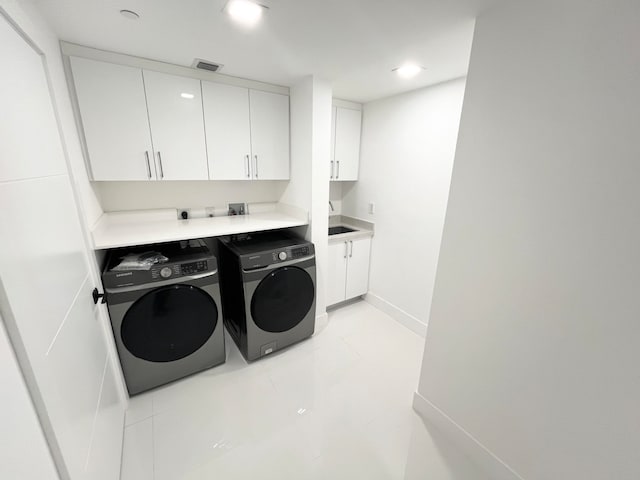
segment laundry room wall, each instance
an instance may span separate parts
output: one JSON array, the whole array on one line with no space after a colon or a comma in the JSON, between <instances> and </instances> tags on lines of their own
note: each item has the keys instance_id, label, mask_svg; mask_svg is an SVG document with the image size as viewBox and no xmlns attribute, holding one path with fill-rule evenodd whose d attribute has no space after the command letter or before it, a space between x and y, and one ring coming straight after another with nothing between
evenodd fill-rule
<instances>
[{"instance_id":1,"label":"laundry room wall","mask_svg":"<svg viewBox=\"0 0 640 480\"><path fill-rule=\"evenodd\" d=\"M497 468L491 478L524 479L634 480L640 478L640 375L640 304L638 297L640 262L639 183L640 173L640 66L640 3L626 0L544 0L536 2L510 2L478 17L426 345L416 406L469 448L470 452Z\"/></svg>"},{"instance_id":2,"label":"laundry room wall","mask_svg":"<svg viewBox=\"0 0 640 480\"><path fill-rule=\"evenodd\" d=\"M438 257L465 85L464 78L365 104L363 110L360 169L358 181L345 183L343 187L342 214L375 222L375 235L373 239L368 300L420 334L425 335ZM369 214L369 202L375 203L375 214Z\"/></svg>"}]
</instances>

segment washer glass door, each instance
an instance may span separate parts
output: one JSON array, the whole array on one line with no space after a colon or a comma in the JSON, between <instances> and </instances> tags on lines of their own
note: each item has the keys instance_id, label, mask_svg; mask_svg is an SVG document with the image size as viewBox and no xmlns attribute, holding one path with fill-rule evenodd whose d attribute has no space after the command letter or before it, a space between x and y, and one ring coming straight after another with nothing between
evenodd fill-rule
<instances>
[{"instance_id":1,"label":"washer glass door","mask_svg":"<svg viewBox=\"0 0 640 480\"><path fill-rule=\"evenodd\" d=\"M264 331L273 332L283 332L291 329L303 320L313 305L315 290L312 278L306 271L298 267L282 267L270 273L261 280L252 297L251 304L251 312L254 323Z\"/></svg>"},{"instance_id":2,"label":"washer glass door","mask_svg":"<svg viewBox=\"0 0 640 480\"><path fill-rule=\"evenodd\" d=\"M218 309L214 300L204 291L197 287L186 285L172 285L155 289L140 297L127 311L121 324L121 337L124 345L130 353L139 358L154 362L169 362L181 359L193 353L205 344L214 332L218 319Z\"/></svg>"}]
</instances>

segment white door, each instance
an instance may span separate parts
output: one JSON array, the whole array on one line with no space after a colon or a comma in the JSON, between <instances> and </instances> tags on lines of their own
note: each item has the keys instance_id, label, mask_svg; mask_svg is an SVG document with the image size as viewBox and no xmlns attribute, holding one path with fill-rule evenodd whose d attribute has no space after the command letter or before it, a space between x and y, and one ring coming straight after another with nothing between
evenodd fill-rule
<instances>
[{"instance_id":1,"label":"white door","mask_svg":"<svg viewBox=\"0 0 640 480\"><path fill-rule=\"evenodd\" d=\"M202 81L202 89L207 151L209 166L209 175L211 180L251 180L251 147L249 105L249 92L247 88Z\"/></svg>"},{"instance_id":2,"label":"white door","mask_svg":"<svg viewBox=\"0 0 640 480\"><path fill-rule=\"evenodd\" d=\"M0 221L0 313L17 353L41 419L49 445L62 479L117 480L119 474L124 416L124 406L118 397L116 379L111 367L98 311L91 298L93 283L88 262L88 251L85 243L52 103L42 57L0 16L0 56L3 60L3 73L0 77L0 103L2 110L0 125Z\"/></svg>"},{"instance_id":3,"label":"white door","mask_svg":"<svg viewBox=\"0 0 640 480\"><path fill-rule=\"evenodd\" d=\"M336 119L337 107L333 106L332 109L331 137L331 141L330 146L331 146L330 161L330 180L334 180L335 170L335 147Z\"/></svg>"},{"instance_id":4,"label":"white door","mask_svg":"<svg viewBox=\"0 0 640 480\"><path fill-rule=\"evenodd\" d=\"M370 258L371 238L367 238L349 241L348 249L349 251L347 265L346 298L348 299L363 295L368 292L369 272Z\"/></svg>"},{"instance_id":5,"label":"white door","mask_svg":"<svg viewBox=\"0 0 640 480\"><path fill-rule=\"evenodd\" d=\"M151 132L155 155L157 180L209 180L208 172L200 80L145 70L143 72Z\"/></svg>"},{"instance_id":6,"label":"white door","mask_svg":"<svg viewBox=\"0 0 640 480\"><path fill-rule=\"evenodd\" d=\"M334 180L351 181L357 180L359 163L360 149L361 125L361 111L337 107L336 118L335 147L335 171Z\"/></svg>"},{"instance_id":7,"label":"white door","mask_svg":"<svg viewBox=\"0 0 640 480\"><path fill-rule=\"evenodd\" d=\"M140 180L155 179L156 174L153 164L153 152L141 69L75 57L70 58L75 87L93 180L99 181Z\"/></svg>"},{"instance_id":8,"label":"white door","mask_svg":"<svg viewBox=\"0 0 640 480\"><path fill-rule=\"evenodd\" d=\"M289 96L254 90L250 90L250 109L251 131L252 158L253 178L260 180L270 180L289 179Z\"/></svg>"},{"instance_id":9,"label":"white door","mask_svg":"<svg viewBox=\"0 0 640 480\"><path fill-rule=\"evenodd\" d=\"M332 305L345 300L346 274L346 267L348 251L346 242L330 243L328 249L328 255L327 296L326 301L327 305Z\"/></svg>"}]
</instances>

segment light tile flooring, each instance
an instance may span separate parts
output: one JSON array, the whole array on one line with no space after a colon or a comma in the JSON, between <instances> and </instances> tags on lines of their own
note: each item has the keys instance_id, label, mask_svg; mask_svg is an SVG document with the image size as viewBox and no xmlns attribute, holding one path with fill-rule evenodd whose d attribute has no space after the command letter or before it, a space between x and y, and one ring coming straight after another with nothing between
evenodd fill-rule
<instances>
[{"instance_id":1,"label":"light tile flooring","mask_svg":"<svg viewBox=\"0 0 640 480\"><path fill-rule=\"evenodd\" d=\"M477 480L482 478L467 461L433 432L427 429L410 407L417 384L424 340L367 303L358 302L330 312L328 325L309 340L248 365L227 336L227 360L225 364L166 386L132 398L126 419L122 474L122 480L279 479L396 479Z\"/></svg>"}]
</instances>

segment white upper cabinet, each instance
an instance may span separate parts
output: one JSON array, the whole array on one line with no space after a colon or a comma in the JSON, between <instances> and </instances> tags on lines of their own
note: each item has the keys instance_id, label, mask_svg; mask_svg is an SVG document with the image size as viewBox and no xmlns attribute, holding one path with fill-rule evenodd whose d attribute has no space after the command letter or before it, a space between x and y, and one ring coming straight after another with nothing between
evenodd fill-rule
<instances>
[{"instance_id":1,"label":"white upper cabinet","mask_svg":"<svg viewBox=\"0 0 640 480\"><path fill-rule=\"evenodd\" d=\"M247 88L202 81L202 90L210 180L248 180L252 178L251 167L251 137L249 107L249 92Z\"/></svg>"},{"instance_id":2,"label":"white upper cabinet","mask_svg":"<svg viewBox=\"0 0 640 480\"><path fill-rule=\"evenodd\" d=\"M153 152L141 69L75 57L70 57L71 64L93 180L148 180L155 177L155 170L153 164Z\"/></svg>"},{"instance_id":3,"label":"white upper cabinet","mask_svg":"<svg viewBox=\"0 0 640 480\"><path fill-rule=\"evenodd\" d=\"M252 171L254 179L263 180L276 180L289 179L289 96L255 90L249 90L252 158Z\"/></svg>"},{"instance_id":4,"label":"white upper cabinet","mask_svg":"<svg viewBox=\"0 0 640 480\"><path fill-rule=\"evenodd\" d=\"M333 155L332 174L332 179L342 181L357 181L359 164L362 111L340 107L336 107L334 119L334 143L332 146Z\"/></svg>"},{"instance_id":5,"label":"white upper cabinet","mask_svg":"<svg viewBox=\"0 0 640 480\"><path fill-rule=\"evenodd\" d=\"M144 70L143 74L155 161L157 180L207 180L209 176L208 171L200 80L152 71Z\"/></svg>"}]
</instances>

